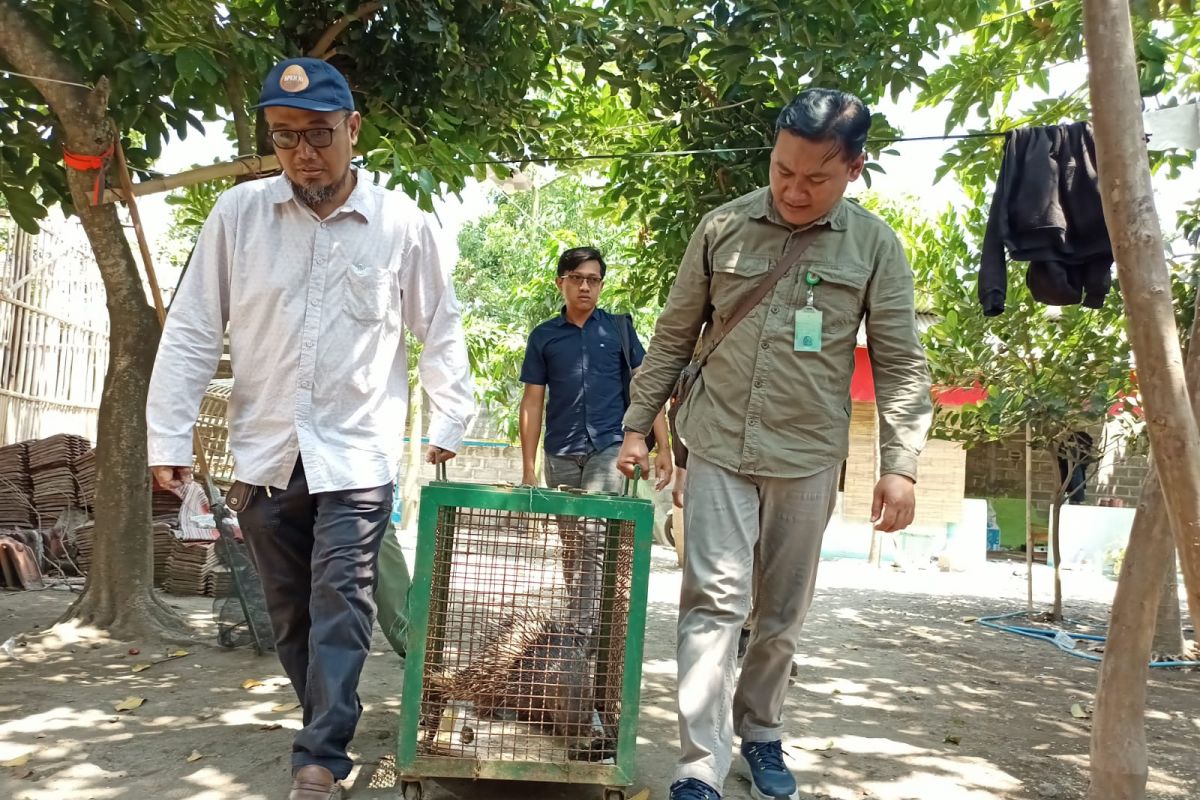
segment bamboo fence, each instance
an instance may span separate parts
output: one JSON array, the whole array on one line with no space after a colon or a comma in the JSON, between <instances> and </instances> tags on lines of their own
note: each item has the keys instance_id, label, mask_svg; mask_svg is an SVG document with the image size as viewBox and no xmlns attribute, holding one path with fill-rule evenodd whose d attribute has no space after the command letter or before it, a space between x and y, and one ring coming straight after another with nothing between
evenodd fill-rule
<instances>
[{"instance_id":1,"label":"bamboo fence","mask_svg":"<svg viewBox=\"0 0 1200 800\"><path fill-rule=\"evenodd\" d=\"M95 442L97 414L109 352L108 323L104 287L87 243L76 221L49 226L36 237L21 231L8 216L0 212L0 445L62 433L77 433Z\"/></svg>"}]
</instances>

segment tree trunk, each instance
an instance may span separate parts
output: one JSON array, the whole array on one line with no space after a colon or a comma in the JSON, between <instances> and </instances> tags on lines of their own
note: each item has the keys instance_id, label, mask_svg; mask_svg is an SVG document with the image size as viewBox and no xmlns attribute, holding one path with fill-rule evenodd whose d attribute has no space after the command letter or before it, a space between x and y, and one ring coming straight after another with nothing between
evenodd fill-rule
<instances>
[{"instance_id":1,"label":"tree trunk","mask_svg":"<svg viewBox=\"0 0 1200 800\"><path fill-rule=\"evenodd\" d=\"M239 156L251 155L255 154L256 140L250 116L247 109L246 99L243 82L234 64L229 59L222 59L222 65L226 72L224 84L232 115Z\"/></svg>"},{"instance_id":2,"label":"tree trunk","mask_svg":"<svg viewBox=\"0 0 1200 800\"><path fill-rule=\"evenodd\" d=\"M1183 648L1173 542L1162 491L1156 472L1157 455L1152 451L1151 469L1145 481L1119 577L1103 661L1101 665L1090 750L1091 784L1087 800L1144 800L1148 767L1144 722L1148 665L1152 650L1162 652L1156 643L1161 632L1169 635L1172 624L1174 633L1170 655L1181 653ZM1186 378L1194 417L1200 418L1200 348L1190 346L1186 366ZM1164 611L1169 616L1173 607L1174 621L1164 624L1162 608L1156 621L1156 609L1160 603L1172 606ZM1195 316L1191 332L1192 341L1200 341L1200 315Z\"/></svg>"},{"instance_id":3,"label":"tree trunk","mask_svg":"<svg viewBox=\"0 0 1200 800\"><path fill-rule=\"evenodd\" d=\"M1164 509L1183 565L1191 616L1200 621L1200 438L1185 378L1158 218L1155 211L1147 161L1128 0L1084 0L1084 19L1102 201L1117 264L1156 469L1149 477L1126 552L1114 604L1105 657L1101 665L1090 752L1091 783L1087 800L1143 800L1148 772L1144 723L1148 661L1159 590L1171 545L1164 527L1147 519L1156 508ZM1200 381L1200 365L1194 357L1188 359L1193 395Z\"/></svg>"},{"instance_id":4,"label":"tree trunk","mask_svg":"<svg viewBox=\"0 0 1200 800\"><path fill-rule=\"evenodd\" d=\"M1187 589L1188 604L1193 621L1200 628L1200 433L1191 410L1159 223L1154 206L1133 44L1128 0L1084 0L1084 14L1099 177L1105 216L1112 243L1128 320L1127 328L1136 362L1147 427Z\"/></svg>"},{"instance_id":5,"label":"tree trunk","mask_svg":"<svg viewBox=\"0 0 1200 800\"><path fill-rule=\"evenodd\" d=\"M1061 622L1063 618L1061 523L1062 510L1070 494L1075 470L1085 462L1086 455L1078 449L1071 434L1063 440L1052 444L1046 450L1055 475L1050 485L1057 487L1051 499L1051 516L1050 545L1054 568L1054 595L1052 618L1055 622ZM1066 476L1062 476L1059 464L1060 458L1066 462Z\"/></svg>"},{"instance_id":6,"label":"tree trunk","mask_svg":"<svg viewBox=\"0 0 1200 800\"><path fill-rule=\"evenodd\" d=\"M1093 722L1090 765L1091 783L1087 800L1144 800L1148 771L1144 719L1151 642L1154 632L1154 618L1162 576L1161 567L1172 547L1165 506L1156 470L1153 465L1143 484L1142 496L1135 516L1114 599L1104 658L1101 664Z\"/></svg>"},{"instance_id":7,"label":"tree trunk","mask_svg":"<svg viewBox=\"0 0 1200 800\"><path fill-rule=\"evenodd\" d=\"M60 621L104 630L118 639L177 639L191 637L186 623L154 595L149 483L144 412L148 383L159 335L158 321L145 296L140 275L113 204L90 206L96 173L67 169L72 198L98 264L105 287L110 320L110 359L105 377L98 423L94 557L83 592ZM34 81L56 119L66 150L83 155L101 155L113 143L114 127L107 115L108 83L102 78L94 90L48 82ZM45 41L11 0L0 0L0 53L18 71L75 83L84 81Z\"/></svg>"},{"instance_id":8,"label":"tree trunk","mask_svg":"<svg viewBox=\"0 0 1200 800\"><path fill-rule=\"evenodd\" d=\"M1155 623L1155 631L1151 649L1154 655L1171 658L1182 656L1185 650L1182 628L1182 619L1178 589L1177 563L1173 546L1167 558L1167 565L1160 591L1157 617ZM1163 532L1163 536L1169 536L1169 532Z\"/></svg>"}]
</instances>

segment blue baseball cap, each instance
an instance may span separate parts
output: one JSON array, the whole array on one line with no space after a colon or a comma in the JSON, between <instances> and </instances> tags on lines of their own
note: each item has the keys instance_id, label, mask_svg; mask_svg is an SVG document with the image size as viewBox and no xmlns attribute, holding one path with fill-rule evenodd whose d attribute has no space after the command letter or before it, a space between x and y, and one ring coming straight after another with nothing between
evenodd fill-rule
<instances>
[{"instance_id":1,"label":"blue baseball cap","mask_svg":"<svg viewBox=\"0 0 1200 800\"><path fill-rule=\"evenodd\" d=\"M275 106L285 106L321 112L341 110L354 111L355 105L348 85L342 74L335 68L323 60L305 57L289 59L277 64L266 77L256 108Z\"/></svg>"}]
</instances>

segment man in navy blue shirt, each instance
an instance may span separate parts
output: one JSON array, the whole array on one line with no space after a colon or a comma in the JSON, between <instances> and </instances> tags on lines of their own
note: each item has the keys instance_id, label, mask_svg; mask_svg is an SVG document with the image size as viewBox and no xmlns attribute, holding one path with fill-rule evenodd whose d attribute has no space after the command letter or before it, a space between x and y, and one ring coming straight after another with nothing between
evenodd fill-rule
<instances>
[{"instance_id":1,"label":"man in navy blue shirt","mask_svg":"<svg viewBox=\"0 0 1200 800\"><path fill-rule=\"evenodd\" d=\"M600 492L621 492L624 479L615 466L623 437L622 419L628 404L628 387L632 373L640 364L645 353L628 315L613 315L597 306L607 268L601 254L596 248L582 247L563 251L558 262L556 282L565 303L562 314L537 326L529 337L520 378L525 386L520 408L520 434L523 457L523 484L537 486L536 457L545 410L545 480L551 489L562 486ZM583 627L592 627L598 606L598 585L603 531L597 531L595 542L587 531L559 530L568 556L564 568ZM661 412L653 425L659 445L655 465L657 487L661 489L671 480L672 462L665 419Z\"/></svg>"}]
</instances>

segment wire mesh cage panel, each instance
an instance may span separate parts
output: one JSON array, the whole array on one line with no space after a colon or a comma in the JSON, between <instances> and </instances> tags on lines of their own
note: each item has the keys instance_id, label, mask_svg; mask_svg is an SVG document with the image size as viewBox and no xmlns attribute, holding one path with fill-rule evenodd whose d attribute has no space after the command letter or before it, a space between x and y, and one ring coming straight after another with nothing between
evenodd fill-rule
<instances>
[{"instance_id":1,"label":"wire mesh cage panel","mask_svg":"<svg viewBox=\"0 0 1200 800\"><path fill-rule=\"evenodd\" d=\"M475 777L627 785L633 775L653 509L647 500L538 489L435 483L422 491L417 559L410 603L410 627L397 766L404 781L427 777Z\"/></svg>"}]
</instances>

